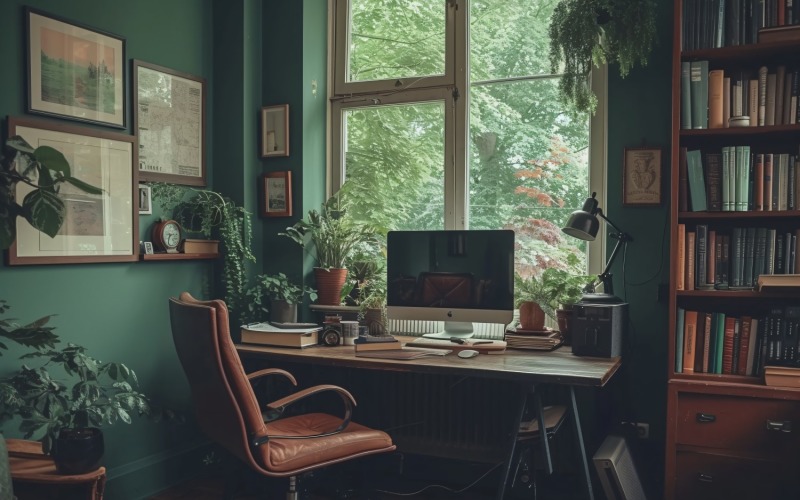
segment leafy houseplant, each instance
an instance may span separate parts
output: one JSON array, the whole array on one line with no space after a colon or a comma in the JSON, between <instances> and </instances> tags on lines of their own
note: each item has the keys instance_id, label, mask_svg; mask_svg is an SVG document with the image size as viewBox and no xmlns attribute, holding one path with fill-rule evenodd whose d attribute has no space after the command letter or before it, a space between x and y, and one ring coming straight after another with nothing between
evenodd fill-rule
<instances>
[{"instance_id":1,"label":"leafy houseplant","mask_svg":"<svg viewBox=\"0 0 800 500\"><path fill-rule=\"evenodd\" d=\"M50 146L41 146L34 148L19 136L13 136L6 141L5 148L0 154L0 249L8 249L16 238L16 217L22 217L35 229L55 238L63 223L66 209L63 201L58 195L61 184L67 183L89 194L102 194L102 190L71 176L70 166L63 154ZM20 203L15 199L16 185L21 182L33 188Z\"/></svg>"},{"instance_id":2,"label":"leafy houseplant","mask_svg":"<svg viewBox=\"0 0 800 500\"><path fill-rule=\"evenodd\" d=\"M231 311L239 312L239 319L243 321L248 310L248 279L245 267L246 261L255 262L255 257L252 253L250 243L252 232L250 213L242 207L237 206L233 201L216 192L208 190L199 190L163 183L152 183L153 198L158 200L163 212L173 212L176 219L185 228L199 232L207 238L217 234L222 243L223 265L222 279L225 290L224 300ZM193 195L189 198L184 200L187 191Z\"/></svg>"},{"instance_id":3,"label":"leafy houseplant","mask_svg":"<svg viewBox=\"0 0 800 500\"><path fill-rule=\"evenodd\" d=\"M303 296L307 294L312 302L317 299L317 291L309 287L297 285L289 281L288 277L283 272L275 275L257 275L255 285L248 290L249 304L250 311L258 317L269 311L263 307L265 297L271 300L272 321L293 322L297 321L297 304L302 302Z\"/></svg>"},{"instance_id":4,"label":"leafy houseplant","mask_svg":"<svg viewBox=\"0 0 800 500\"><path fill-rule=\"evenodd\" d=\"M317 262L315 270L320 305L339 305L341 301L341 292L347 273L346 265L354 250L362 245L374 242L376 238L374 230L353 220L347 216L347 207L338 192L324 203L320 211L310 210L306 219L302 219L281 234L290 238L311 253ZM326 287L329 281L331 288Z\"/></svg>"},{"instance_id":5,"label":"leafy houseplant","mask_svg":"<svg viewBox=\"0 0 800 500\"><path fill-rule=\"evenodd\" d=\"M21 359L35 361L32 367L23 364L17 372L0 379L0 424L19 415L20 419L19 428L25 438L40 437L45 453L52 451L59 470L69 473L80 473L96 469L103 452L102 433L96 427L121 421L130 423L132 415L159 417L163 414L153 409L148 398L137 389L137 379L135 373L123 363L101 362L88 355L85 348L71 343L59 350L53 346L60 341L47 324L51 316L45 316L26 326L20 326L7 319L0 320L0 333L22 345L32 347L33 351L23 355ZM70 438L77 440L79 447L86 447L87 442L93 443L89 455L76 459L70 448ZM73 461L62 461L64 456L72 456ZM3 301L1 312L7 311L8 307Z\"/></svg>"},{"instance_id":6,"label":"leafy houseplant","mask_svg":"<svg viewBox=\"0 0 800 500\"><path fill-rule=\"evenodd\" d=\"M562 269L548 268L538 277L523 278L519 274L515 274L515 302L520 311L520 323L523 328L537 330L543 329L544 314L558 322L560 330L566 335L569 328L568 321L569 313L564 309L574 304L580 300L584 287L594 279L590 276L576 275ZM531 304L536 304L543 314L537 316L538 310ZM535 323L530 315L536 317Z\"/></svg>"},{"instance_id":7,"label":"leafy houseplant","mask_svg":"<svg viewBox=\"0 0 800 500\"><path fill-rule=\"evenodd\" d=\"M562 102L573 105L578 112L594 112L598 101L588 86L588 78L592 64L618 63L621 77L625 77L636 63L646 65L656 37L654 0L560 0L553 13L549 29L550 41L550 59L552 71L563 75L559 83L559 96Z\"/></svg>"}]
</instances>

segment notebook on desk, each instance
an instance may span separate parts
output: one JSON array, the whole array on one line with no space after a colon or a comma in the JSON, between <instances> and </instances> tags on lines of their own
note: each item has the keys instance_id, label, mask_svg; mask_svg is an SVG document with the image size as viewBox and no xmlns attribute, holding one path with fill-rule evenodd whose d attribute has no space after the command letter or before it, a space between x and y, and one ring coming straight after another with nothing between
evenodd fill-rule
<instances>
[{"instance_id":1,"label":"notebook on desk","mask_svg":"<svg viewBox=\"0 0 800 500\"><path fill-rule=\"evenodd\" d=\"M439 349L447 349L457 352L463 350L475 350L482 354L500 354L505 351L507 345L505 341L499 340L471 339L464 339L462 343L455 343L449 340L439 339L433 339L420 337L406 343L406 347L417 347Z\"/></svg>"},{"instance_id":2,"label":"notebook on desk","mask_svg":"<svg viewBox=\"0 0 800 500\"><path fill-rule=\"evenodd\" d=\"M443 356L452 352L451 350L433 349L402 348L402 349L385 350L377 351L356 352L356 357L405 360L411 359L415 359L428 356Z\"/></svg>"}]
</instances>

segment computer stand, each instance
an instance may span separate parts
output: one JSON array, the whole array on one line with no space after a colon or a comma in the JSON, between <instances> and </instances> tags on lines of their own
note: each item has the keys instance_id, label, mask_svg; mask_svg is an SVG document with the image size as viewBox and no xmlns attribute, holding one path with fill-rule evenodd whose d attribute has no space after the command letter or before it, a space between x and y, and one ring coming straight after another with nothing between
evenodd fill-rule
<instances>
[{"instance_id":1,"label":"computer stand","mask_svg":"<svg viewBox=\"0 0 800 500\"><path fill-rule=\"evenodd\" d=\"M452 338L467 339L472 337L474 332L472 322L444 321L444 330L437 333L430 333L422 335L424 338L441 339L449 340Z\"/></svg>"}]
</instances>

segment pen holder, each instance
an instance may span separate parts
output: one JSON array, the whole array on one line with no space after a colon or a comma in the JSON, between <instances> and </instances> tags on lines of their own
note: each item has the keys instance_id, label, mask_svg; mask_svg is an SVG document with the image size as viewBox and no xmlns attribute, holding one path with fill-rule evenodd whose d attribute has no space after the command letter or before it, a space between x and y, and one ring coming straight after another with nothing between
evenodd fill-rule
<instances>
[{"instance_id":1,"label":"pen holder","mask_svg":"<svg viewBox=\"0 0 800 500\"><path fill-rule=\"evenodd\" d=\"M343 345L354 345L356 339L359 333L359 325L358 321L341 321L340 324L342 328L342 337Z\"/></svg>"}]
</instances>

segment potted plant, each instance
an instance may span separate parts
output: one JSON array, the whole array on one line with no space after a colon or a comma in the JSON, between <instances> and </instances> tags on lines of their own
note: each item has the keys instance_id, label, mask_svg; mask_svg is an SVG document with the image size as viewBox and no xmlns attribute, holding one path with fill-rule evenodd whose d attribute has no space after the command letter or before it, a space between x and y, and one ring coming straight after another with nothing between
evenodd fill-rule
<instances>
[{"instance_id":1,"label":"potted plant","mask_svg":"<svg viewBox=\"0 0 800 500\"><path fill-rule=\"evenodd\" d=\"M303 301L303 295L308 295L311 302L317 299L317 291L311 288L292 283L284 273L279 273L275 275L260 275L256 277L254 286L247 292L250 299L249 303L250 311L257 317L254 319L262 319L264 313L270 312L270 320L278 322L297 322L297 304ZM269 309L264 308L264 300L266 296L270 301Z\"/></svg>"},{"instance_id":2,"label":"potted plant","mask_svg":"<svg viewBox=\"0 0 800 500\"><path fill-rule=\"evenodd\" d=\"M553 72L563 74L559 83L559 98L563 103L571 105L579 112L594 112L598 101L588 86L588 77L593 63L598 66L607 63L615 63L619 65L620 76L625 77L636 62L645 65L656 38L655 13L656 3L652 0L560 0L554 9L549 28L551 68Z\"/></svg>"},{"instance_id":3,"label":"potted plant","mask_svg":"<svg viewBox=\"0 0 800 500\"><path fill-rule=\"evenodd\" d=\"M50 146L41 146L34 148L19 136L13 136L6 141L4 150L0 154L0 249L8 249L16 238L16 225L17 217L22 217L35 229L53 238L57 235L64 221L66 210L63 200L58 195L61 184L67 183L89 194L102 194L103 190L71 176L70 166L63 154ZM19 181L33 188L20 203L15 198L16 186Z\"/></svg>"},{"instance_id":4,"label":"potted plant","mask_svg":"<svg viewBox=\"0 0 800 500\"><path fill-rule=\"evenodd\" d=\"M386 315L387 287L387 280L385 270L375 274L372 278L360 284L358 300L359 312L358 319L368 328L370 335L382 335L386 333L387 320Z\"/></svg>"},{"instance_id":5,"label":"potted plant","mask_svg":"<svg viewBox=\"0 0 800 500\"><path fill-rule=\"evenodd\" d=\"M214 191L193 189L166 183L151 183L153 199L157 200L163 212L171 212L179 223L187 230L201 233L207 239L217 234L222 243L223 266L222 279L225 289L224 300L230 311L238 313L240 321L244 322L249 311L248 292L248 278L245 266L247 261L256 262L250 244L252 232L250 213L242 207L237 206L232 200ZM186 193L191 193L190 197L186 199Z\"/></svg>"},{"instance_id":6,"label":"potted plant","mask_svg":"<svg viewBox=\"0 0 800 500\"><path fill-rule=\"evenodd\" d=\"M590 276L574 274L566 270L554 268L548 268L543 271L539 277L533 276L525 278L515 273L515 295L517 306L520 310L520 324L523 329L540 330L544 327L544 315L559 322L559 328L563 333L568 334L568 308L580 300L584 287L594 279Z\"/></svg>"},{"instance_id":7,"label":"potted plant","mask_svg":"<svg viewBox=\"0 0 800 500\"><path fill-rule=\"evenodd\" d=\"M51 316L45 316L26 326L15 325L12 320L0 320L3 336L34 350L20 358L34 362L32 366L23 364L19 370L0 379L0 423L19 417L19 428L26 439L37 437L41 438L43 451L52 455L60 473L78 474L94 470L98 467L104 451L103 436L99 426L120 421L130 423L132 415L160 417L162 412L153 408L148 398L137 389L138 382L134 371L121 363L99 361L88 355L85 348L71 343L59 349L53 346L60 341L47 324ZM2 313L9 308L3 303Z\"/></svg>"},{"instance_id":8,"label":"potted plant","mask_svg":"<svg viewBox=\"0 0 800 500\"><path fill-rule=\"evenodd\" d=\"M348 217L346 204L338 193L327 200L322 206L320 211L310 210L306 219L302 219L279 234L290 238L311 253L315 258L317 265L314 270L319 298L319 305L341 305L341 294L347 275L346 265L354 250L360 245L375 241L376 235L372 229L355 221Z\"/></svg>"}]
</instances>

